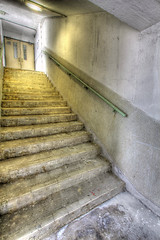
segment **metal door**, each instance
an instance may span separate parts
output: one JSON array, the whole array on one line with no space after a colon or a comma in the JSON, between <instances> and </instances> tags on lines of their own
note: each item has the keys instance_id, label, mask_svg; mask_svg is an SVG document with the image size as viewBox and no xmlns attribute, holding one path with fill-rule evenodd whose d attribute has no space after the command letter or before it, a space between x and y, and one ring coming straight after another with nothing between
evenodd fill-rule
<instances>
[{"instance_id":1,"label":"metal door","mask_svg":"<svg viewBox=\"0 0 160 240\"><path fill-rule=\"evenodd\" d=\"M13 68L30 70L34 70L34 45L30 43L25 42L9 38L5 38L5 49L6 63L6 67Z\"/></svg>"}]
</instances>

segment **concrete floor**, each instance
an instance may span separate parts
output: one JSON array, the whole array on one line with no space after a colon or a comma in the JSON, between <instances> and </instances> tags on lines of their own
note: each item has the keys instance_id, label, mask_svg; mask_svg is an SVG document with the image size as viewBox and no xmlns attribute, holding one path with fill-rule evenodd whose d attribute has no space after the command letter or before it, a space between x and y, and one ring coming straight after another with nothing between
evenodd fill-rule
<instances>
[{"instance_id":1,"label":"concrete floor","mask_svg":"<svg viewBox=\"0 0 160 240\"><path fill-rule=\"evenodd\" d=\"M72 222L60 230L60 231L45 240L117 240L121 239L126 240L160 240L160 218L155 215L140 202L127 192L125 192L120 194L98 207L93 210L84 216Z\"/></svg>"}]
</instances>

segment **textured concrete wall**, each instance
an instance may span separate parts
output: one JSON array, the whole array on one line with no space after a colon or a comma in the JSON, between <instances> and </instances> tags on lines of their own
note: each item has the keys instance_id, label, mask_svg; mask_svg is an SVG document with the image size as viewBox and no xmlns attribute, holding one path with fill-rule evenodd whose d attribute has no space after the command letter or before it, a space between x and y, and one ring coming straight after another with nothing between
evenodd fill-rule
<instances>
[{"instance_id":1,"label":"textured concrete wall","mask_svg":"<svg viewBox=\"0 0 160 240\"><path fill-rule=\"evenodd\" d=\"M32 35L27 35L22 32L15 32L4 30L4 36L7 37L15 39L22 41L31 42L29 43L34 43L35 39L34 41L34 36Z\"/></svg>"},{"instance_id":2,"label":"textured concrete wall","mask_svg":"<svg viewBox=\"0 0 160 240\"><path fill-rule=\"evenodd\" d=\"M44 69L60 91L69 102L75 112L79 114L86 124L97 137L103 146L104 151L108 153L113 162L134 187L140 193L149 200L148 205L156 208L152 203L160 207L160 195L159 188L160 180L158 177L160 169L159 164L159 154L160 148L159 127L160 113L158 103L160 99L159 88L159 36L159 26L157 25L141 34L119 21L111 15L102 13L74 16L64 19L57 19L45 21L41 30L42 48L45 47L57 55L61 57L61 61L71 70L75 72L103 95L112 101L122 109L128 113L129 118L123 118L119 115L115 115L109 107L96 97L82 88L61 71L47 58L43 59L43 65Z\"/></svg>"},{"instance_id":3,"label":"textured concrete wall","mask_svg":"<svg viewBox=\"0 0 160 240\"><path fill-rule=\"evenodd\" d=\"M119 21L111 15L103 13L98 13L96 14L92 14L75 16L64 19L46 20L41 31L42 48L46 46L59 56L66 60L90 76L111 89L129 101L155 119L160 121L160 87L160 74L159 70L160 60L160 40L159 36L160 32L160 24L156 25L142 33L136 31ZM42 61L42 69L45 63Z\"/></svg>"},{"instance_id":4,"label":"textured concrete wall","mask_svg":"<svg viewBox=\"0 0 160 240\"><path fill-rule=\"evenodd\" d=\"M2 26L2 22L0 19L0 117L1 115L1 107L2 93L2 87L3 73L3 31Z\"/></svg>"},{"instance_id":5,"label":"textured concrete wall","mask_svg":"<svg viewBox=\"0 0 160 240\"><path fill-rule=\"evenodd\" d=\"M117 18L131 26L141 31L159 22L160 22L160 14L159 16L160 8L160 1L158 0L147 0L143 1L135 0L129 1L131 0L113 0L115 1L107 0L88 0L98 6L117 17Z\"/></svg>"}]
</instances>

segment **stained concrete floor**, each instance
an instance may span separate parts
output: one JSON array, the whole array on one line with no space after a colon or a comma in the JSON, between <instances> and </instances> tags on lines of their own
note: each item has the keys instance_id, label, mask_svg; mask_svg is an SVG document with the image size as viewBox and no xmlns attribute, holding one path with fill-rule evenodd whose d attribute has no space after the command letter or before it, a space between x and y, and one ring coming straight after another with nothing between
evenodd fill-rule
<instances>
[{"instance_id":1,"label":"stained concrete floor","mask_svg":"<svg viewBox=\"0 0 160 240\"><path fill-rule=\"evenodd\" d=\"M120 194L98 207L93 210L81 218L77 219L61 229L60 231L45 240L123 240L156 240L160 240L160 218L154 214L139 201L127 192L125 192Z\"/></svg>"}]
</instances>

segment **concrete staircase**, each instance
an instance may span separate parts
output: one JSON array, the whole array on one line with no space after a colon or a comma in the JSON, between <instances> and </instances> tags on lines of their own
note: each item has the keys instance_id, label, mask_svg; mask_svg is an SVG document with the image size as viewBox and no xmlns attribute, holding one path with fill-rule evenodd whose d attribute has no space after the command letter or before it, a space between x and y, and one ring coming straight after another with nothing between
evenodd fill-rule
<instances>
[{"instance_id":1,"label":"concrete staircase","mask_svg":"<svg viewBox=\"0 0 160 240\"><path fill-rule=\"evenodd\" d=\"M0 146L0 180L1 184L0 195L0 239L14 240L35 239L44 239L58 229L98 205L111 198L122 191L125 184L110 172L111 168L109 162L100 155L100 148L92 142L92 137L85 129L83 123L78 120L76 116L54 87L50 83L45 74L39 72L5 69L3 92L2 111L0 137L1 141Z\"/></svg>"}]
</instances>

